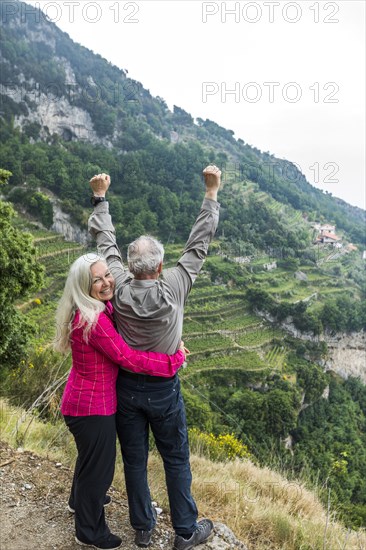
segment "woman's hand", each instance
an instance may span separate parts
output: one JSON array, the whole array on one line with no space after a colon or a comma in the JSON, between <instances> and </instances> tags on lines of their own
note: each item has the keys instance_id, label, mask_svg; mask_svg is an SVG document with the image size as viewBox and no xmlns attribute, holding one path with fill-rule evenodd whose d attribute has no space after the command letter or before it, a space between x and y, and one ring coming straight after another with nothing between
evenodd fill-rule
<instances>
[{"instance_id":1,"label":"woman's hand","mask_svg":"<svg viewBox=\"0 0 366 550\"><path fill-rule=\"evenodd\" d=\"M184 342L185 341L181 340L179 348L180 351L182 351L185 357L186 360L186 356L190 354L190 351L184 346Z\"/></svg>"}]
</instances>

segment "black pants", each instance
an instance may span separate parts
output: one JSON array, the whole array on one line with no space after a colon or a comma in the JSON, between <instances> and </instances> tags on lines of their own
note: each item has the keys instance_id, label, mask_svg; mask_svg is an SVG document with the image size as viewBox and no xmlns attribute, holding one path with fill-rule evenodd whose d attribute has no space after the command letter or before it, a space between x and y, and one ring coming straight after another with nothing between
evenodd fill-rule
<instances>
[{"instance_id":1,"label":"black pants","mask_svg":"<svg viewBox=\"0 0 366 550\"><path fill-rule=\"evenodd\" d=\"M94 415L81 417L64 416L65 423L74 437L78 453L69 503L75 510L75 521L76 535L79 540L86 543L98 543L103 541L109 536L110 532L105 520L104 509L104 500L107 492L113 480L116 454L116 434L115 415L105 416Z\"/></svg>"}]
</instances>

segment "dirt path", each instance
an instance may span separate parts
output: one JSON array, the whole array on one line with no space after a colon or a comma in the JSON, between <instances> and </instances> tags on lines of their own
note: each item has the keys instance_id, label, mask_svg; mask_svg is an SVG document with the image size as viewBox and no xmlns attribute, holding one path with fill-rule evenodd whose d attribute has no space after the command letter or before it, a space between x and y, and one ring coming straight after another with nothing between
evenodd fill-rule
<instances>
[{"instance_id":1,"label":"dirt path","mask_svg":"<svg viewBox=\"0 0 366 550\"><path fill-rule=\"evenodd\" d=\"M42 458L27 451L14 450L4 443L0 441L0 471L1 493L0 522L0 550L80 550L81 547L74 542L74 521L73 514L69 513L66 506L72 475L71 470L61 464ZM123 538L121 549L126 550L139 550L133 541L134 533L129 524L127 503L123 495L112 486L109 492L112 498L112 504L105 510L110 530ZM170 525L168 515L163 512L159 517L150 550L171 550L174 535ZM222 525L217 523L215 537L208 544L199 546L199 550L239 548L245 548L241 543L231 538Z\"/></svg>"}]
</instances>

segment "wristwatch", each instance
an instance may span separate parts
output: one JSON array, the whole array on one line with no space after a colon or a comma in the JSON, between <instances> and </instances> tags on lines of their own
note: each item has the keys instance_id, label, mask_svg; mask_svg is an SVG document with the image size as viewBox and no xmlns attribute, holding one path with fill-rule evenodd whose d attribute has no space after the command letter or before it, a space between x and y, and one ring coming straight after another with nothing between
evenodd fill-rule
<instances>
[{"instance_id":1,"label":"wristwatch","mask_svg":"<svg viewBox=\"0 0 366 550\"><path fill-rule=\"evenodd\" d=\"M94 207L101 202L107 201L105 197L100 197L92 196L90 200L91 203Z\"/></svg>"}]
</instances>

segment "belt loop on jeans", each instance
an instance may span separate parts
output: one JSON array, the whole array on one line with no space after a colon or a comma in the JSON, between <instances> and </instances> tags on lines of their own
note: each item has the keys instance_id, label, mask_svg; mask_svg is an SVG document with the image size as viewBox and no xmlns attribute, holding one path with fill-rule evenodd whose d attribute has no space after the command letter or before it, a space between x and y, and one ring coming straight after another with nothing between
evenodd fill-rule
<instances>
[{"instance_id":1,"label":"belt loop on jeans","mask_svg":"<svg viewBox=\"0 0 366 550\"><path fill-rule=\"evenodd\" d=\"M129 379L133 380L137 382L158 383L171 381L175 379L176 375L170 377L154 376L142 374L138 374L127 371L122 368L121 367L119 374L120 377Z\"/></svg>"}]
</instances>

